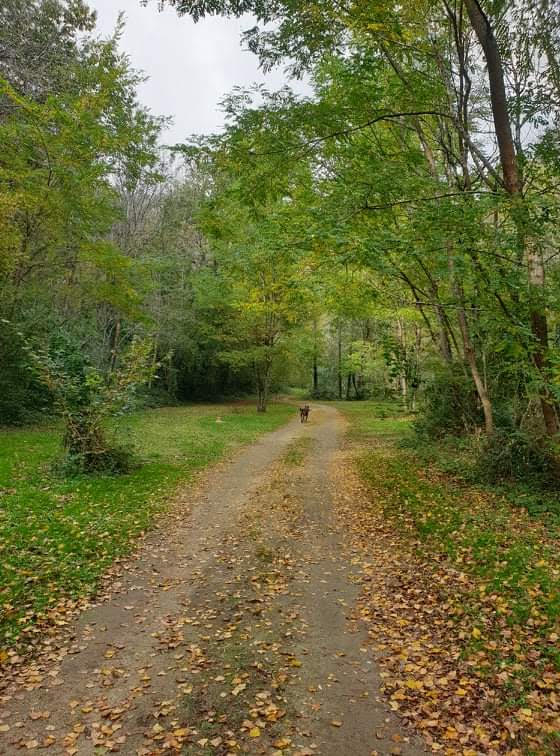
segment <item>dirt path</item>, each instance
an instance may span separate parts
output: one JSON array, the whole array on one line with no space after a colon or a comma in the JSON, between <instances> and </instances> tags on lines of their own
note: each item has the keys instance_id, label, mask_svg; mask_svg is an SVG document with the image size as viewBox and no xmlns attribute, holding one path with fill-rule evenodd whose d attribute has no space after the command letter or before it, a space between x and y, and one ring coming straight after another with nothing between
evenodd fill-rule
<instances>
[{"instance_id":1,"label":"dirt path","mask_svg":"<svg viewBox=\"0 0 560 756\"><path fill-rule=\"evenodd\" d=\"M341 418L332 407L313 408L309 424L290 423L212 471L195 490L187 491L172 513L144 542L135 560L125 566L111 593L83 613L35 663L19 669L0 688L0 754L43 747L50 753L71 754L256 753L361 755L422 752L420 746L399 729L399 724L379 698L379 680L375 662L352 615L357 593L350 555L331 508L333 478L329 473L341 441Z\"/></svg>"}]
</instances>

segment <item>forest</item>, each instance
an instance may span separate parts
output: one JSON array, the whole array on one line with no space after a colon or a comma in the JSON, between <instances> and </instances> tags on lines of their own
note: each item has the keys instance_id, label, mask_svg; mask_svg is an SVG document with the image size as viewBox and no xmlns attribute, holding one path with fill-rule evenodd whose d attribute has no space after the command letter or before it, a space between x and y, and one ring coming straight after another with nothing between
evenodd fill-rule
<instances>
[{"instance_id":1,"label":"forest","mask_svg":"<svg viewBox=\"0 0 560 756\"><path fill-rule=\"evenodd\" d=\"M163 507L179 484L232 449L283 426L301 402L312 403L311 420L337 408L361 448L389 438L390 457L359 459L360 483L387 502L386 521L455 564L453 568L502 595L486 619L482 598L455 648L459 659L468 640L480 651L485 621L500 636L507 622L535 634L503 652L500 694L488 693L485 680L457 695L490 700L498 716L473 703L474 723L446 706L440 730L418 686L403 718L430 733L427 744L446 753L557 753L559 724L557 699L536 700L559 688L557 530L560 512L560 8L554 0L140 0L138 4L176 11L177 23L211 17L239 18L246 27L240 44L257 57L264 72L283 67L287 83L280 89L238 86L223 96L224 129L165 145L166 116L152 113L138 98L144 76L121 50L124 16L109 38L96 32L96 14L84 0L3 0L0 4L0 438L0 563L0 666L16 643L34 644L52 604L71 597L72 613ZM57 567L45 555L59 540L70 556ZM27 539L45 531L44 545L22 556ZM357 541L372 536L363 510ZM290 83L308 81L308 94L298 94ZM257 739L265 725L240 728ZM294 452L296 463L310 453L305 445ZM79 510L61 511L69 500L81 502ZM471 618L454 608L460 626Z\"/></svg>"},{"instance_id":2,"label":"forest","mask_svg":"<svg viewBox=\"0 0 560 756\"><path fill-rule=\"evenodd\" d=\"M98 394L119 368L131 374L125 383L146 385L153 402L198 400L256 393L262 411L271 391L299 385L316 398L362 399L396 396L419 413L419 429L427 435L485 435L482 454L495 467L555 467L554 440L558 431L557 276L556 232L558 216L558 7L545 2L435 3L350 5L342 11L337 3L176 3L178 13L239 15L251 11L274 30L248 30L245 42L266 67L287 64L293 76L309 76L313 93L298 98L287 86L278 92L233 90L222 104L228 119L225 131L164 149L158 140L164 120L147 112L134 93L141 76L118 50L119 28L110 40L95 38L93 15L83 3L25 3L9 0L2 10L2 384L0 413L3 423L23 423L68 401L101 401ZM76 397L94 373L99 384Z\"/></svg>"}]
</instances>

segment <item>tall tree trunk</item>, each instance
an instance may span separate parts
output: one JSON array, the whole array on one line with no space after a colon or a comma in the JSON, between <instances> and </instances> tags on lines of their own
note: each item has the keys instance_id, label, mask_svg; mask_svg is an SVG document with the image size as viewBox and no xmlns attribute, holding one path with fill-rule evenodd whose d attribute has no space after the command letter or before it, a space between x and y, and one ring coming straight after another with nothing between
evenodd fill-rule
<instances>
[{"instance_id":1,"label":"tall tree trunk","mask_svg":"<svg viewBox=\"0 0 560 756\"><path fill-rule=\"evenodd\" d=\"M463 341L465 358L470 369L482 406L484 415L486 435L491 436L494 432L494 426L492 405L482 378L477 365L475 351L469 336L466 314L463 306L459 304L458 311L458 315L459 325Z\"/></svg>"},{"instance_id":2,"label":"tall tree trunk","mask_svg":"<svg viewBox=\"0 0 560 756\"><path fill-rule=\"evenodd\" d=\"M111 346L110 359L110 372L114 371L116 364L121 328L121 321L119 317L116 322L114 327Z\"/></svg>"},{"instance_id":3,"label":"tall tree trunk","mask_svg":"<svg viewBox=\"0 0 560 756\"><path fill-rule=\"evenodd\" d=\"M483 409L486 434L490 437L494 432L494 425L492 405L483 379L478 368L475 350L470 337L468 324L464 302L464 296L462 288L457 279L454 269L453 259L450 252L448 262L451 275L453 289L457 302L457 310L459 327L463 343L465 361L468 365Z\"/></svg>"},{"instance_id":4,"label":"tall tree trunk","mask_svg":"<svg viewBox=\"0 0 560 756\"><path fill-rule=\"evenodd\" d=\"M358 400L361 398L361 395L357 385L356 377L356 373L352 373L352 382L355 394L355 399Z\"/></svg>"},{"instance_id":5,"label":"tall tree trunk","mask_svg":"<svg viewBox=\"0 0 560 756\"><path fill-rule=\"evenodd\" d=\"M440 327L439 333L440 351L443 358L447 364L452 364L453 360L450 341L448 333L444 310L439 302L436 306L436 312Z\"/></svg>"},{"instance_id":6,"label":"tall tree trunk","mask_svg":"<svg viewBox=\"0 0 560 756\"><path fill-rule=\"evenodd\" d=\"M404 406L406 409L408 406L408 383L406 371L407 351L405 335L403 325L401 319L397 317L397 332L400 345L402 351L403 359L401 363L401 371L398 380L400 386L401 394Z\"/></svg>"},{"instance_id":7,"label":"tall tree trunk","mask_svg":"<svg viewBox=\"0 0 560 756\"><path fill-rule=\"evenodd\" d=\"M513 199L513 219L517 228L520 244L524 249L528 267L530 306L530 324L534 342L533 361L542 378L544 386L540 393L541 406L547 433L552 436L558 432L558 408L547 386L549 370L548 347L548 326L544 300L542 294L544 287L544 269L542 259L527 236L527 209L522 198L522 190L508 110L503 66L497 41L490 21L482 9L478 0L465 0L465 4L471 24L483 50L487 65L494 125L499 150L505 190Z\"/></svg>"},{"instance_id":8,"label":"tall tree trunk","mask_svg":"<svg viewBox=\"0 0 560 756\"><path fill-rule=\"evenodd\" d=\"M266 412L267 407L269 384L269 378L270 366L266 363L262 365L255 364L255 372L257 395L257 412Z\"/></svg>"},{"instance_id":9,"label":"tall tree trunk","mask_svg":"<svg viewBox=\"0 0 560 756\"><path fill-rule=\"evenodd\" d=\"M343 394L342 366L342 341L341 326L339 322L338 329L338 392L339 400L342 400Z\"/></svg>"},{"instance_id":10,"label":"tall tree trunk","mask_svg":"<svg viewBox=\"0 0 560 756\"><path fill-rule=\"evenodd\" d=\"M317 358L315 354L313 357L313 394L317 396L318 390L318 371Z\"/></svg>"},{"instance_id":11,"label":"tall tree trunk","mask_svg":"<svg viewBox=\"0 0 560 756\"><path fill-rule=\"evenodd\" d=\"M316 395L318 391L318 366L317 343L317 321L316 318L313 322L313 388L313 395Z\"/></svg>"}]
</instances>

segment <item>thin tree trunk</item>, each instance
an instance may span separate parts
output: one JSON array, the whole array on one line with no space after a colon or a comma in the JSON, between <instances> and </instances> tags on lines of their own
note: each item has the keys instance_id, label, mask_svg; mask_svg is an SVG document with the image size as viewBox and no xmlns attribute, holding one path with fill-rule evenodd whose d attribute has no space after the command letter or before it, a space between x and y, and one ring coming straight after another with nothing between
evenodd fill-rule
<instances>
[{"instance_id":1,"label":"thin tree trunk","mask_svg":"<svg viewBox=\"0 0 560 756\"><path fill-rule=\"evenodd\" d=\"M457 311L459 327L462 337L465 359L468 365L483 409L486 434L489 436L493 435L494 431L493 411L491 402L483 380L479 371L476 359L476 354L470 337L467 318L464 305L464 298L462 289L456 278L454 270L453 260L450 253L449 258L449 265L453 288L457 301Z\"/></svg>"},{"instance_id":2,"label":"thin tree trunk","mask_svg":"<svg viewBox=\"0 0 560 756\"><path fill-rule=\"evenodd\" d=\"M475 351L469 337L466 316L464 308L461 305L458 309L458 316L459 324L463 340L465 358L468 364L482 405L484 415L486 435L491 436L494 432L494 426L492 406L477 365Z\"/></svg>"},{"instance_id":3,"label":"thin tree trunk","mask_svg":"<svg viewBox=\"0 0 560 756\"><path fill-rule=\"evenodd\" d=\"M317 343L317 321L315 318L313 321L313 366L312 364L313 372L313 395L317 395L318 391L318 366Z\"/></svg>"},{"instance_id":4,"label":"thin tree trunk","mask_svg":"<svg viewBox=\"0 0 560 756\"><path fill-rule=\"evenodd\" d=\"M397 318L397 332L399 341L402 351L404 362L401 367L401 372L399 376L399 382L403 403L406 409L408 405L408 384L406 372L406 368L407 350L404 330L402 322L400 318Z\"/></svg>"},{"instance_id":5,"label":"thin tree trunk","mask_svg":"<svg viewBox=\"0 0 560 756\"><path fill-rule=\"evenodd\" d=\"M315 353L313 356L313 394L317 396L318 390L318 372L317 357Z\"/></svg>"},{"instance_id":6,"label":"thin tree trunk","mask_svg":"<svg viewBox=\"0 0 560 756\"><path fill-rule=\"evenodd\" d=\"M357 385L355 373L352 373L352 382L355 394L355 399L358 400L360 399L360 393Z\"/></svg>"},{"instance_id":7,"label":"thin tree trunk","mask_svg":"<svg viewBox=\"0 0 560 756\"><path fill-rule=\"evenodd\" d=\"M549 369L548 348L548 325L545 307L542 296L544 285L544 270L542 258L528 238L526 228L527 210L522 197L521 185L507 103L504 72L499 48L490 22L477 0L465 0L465 4L470 21L484 53L487 65L494 125L499 150L505 189L514 201L513 218L516 225L521 246L525 251L528 267L530 306L530 323L534 342L533 361L542 378L544 387L539 394L544 421L548 435L554 435L559 431L557 406L547 386Z\"/></svg>"},{"instance_id":8,"label":"thin tree trunk","mask_svg":"<svg viewBox=\"0 0 560 756\"><path fill-rule=\"evenodd\" d=\"M266 412L268 395L268 370L266 365L261 367L262 366L255 365L255 372L257 395L257 412Z\"/></svg>"},{"instance_id":9,"label":"thin tree trunk","mask_svg":"<svg viewBox=\"0 0 560 756\"><path fill-rule=\"evenodd\" d=\"M339 322L338 329L338 392L339 400L342 400L343 394L342 369L342 345L341 326Z\"/></svg>"},{"instance_id":10,"label":"thin tree trunk","mask_svg":"<svg viewBox=\"0 0 560 756\"><path fill-rule=\"evenodd\" d=\"M114 371L116 364L121 327L121 321L119 317L116 322L113 334L110 357L110 372Z\"/></svg>"}]
</instances>

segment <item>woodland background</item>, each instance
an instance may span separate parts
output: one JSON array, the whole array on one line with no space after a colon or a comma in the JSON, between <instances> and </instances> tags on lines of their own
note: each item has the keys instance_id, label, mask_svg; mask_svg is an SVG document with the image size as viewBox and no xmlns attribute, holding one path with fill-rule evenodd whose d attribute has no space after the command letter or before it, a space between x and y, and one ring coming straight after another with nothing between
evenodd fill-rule
<instances>
[{"instance_id":1,"label":"woodland background","mask_svg":"<svg viewBox=\"0 0 560 756\"><path fill-rule=\"evenodd\" d=\"M556 480L559 387L558 242L560 147L558 121L560 95L559 8L545 0L338 3L196 0L171 2L181 14L253 15L260 24L246 31L245 42L266 67L286 64L293 76L309 76L313 94L303 98L290 91L234 90L223 102L228 124L222 134L190 139L169 149L159 144L164 119L147 112L135 95L142 76L119 51L119 27L110 40L96 38L94 15L81 0L5 0L0 11L0 309L1 325L0 416L2 424L22 424L56 411L99 441L104 416L138 401L151 404L218 399L255 393L262 411L271 392L296 387L314 398L397 398L417 414L417 438L463 437L482 476L538 475L548 484ZM87 453L67 439L75 454Z\"/></svg>"}]
</instances>

